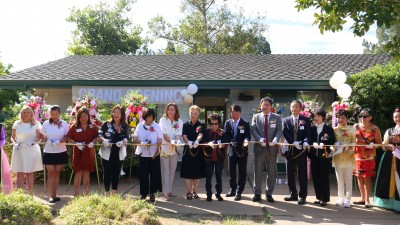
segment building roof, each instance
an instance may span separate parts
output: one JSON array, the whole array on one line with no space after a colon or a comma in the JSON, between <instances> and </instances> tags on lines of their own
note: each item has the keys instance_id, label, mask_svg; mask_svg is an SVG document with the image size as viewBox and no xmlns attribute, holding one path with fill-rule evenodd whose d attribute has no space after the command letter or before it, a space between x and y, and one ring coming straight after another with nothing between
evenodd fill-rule
<instances>
[{"instance_id":1,"label":"building roof","mask_svg":"<svg viewBox=\"0 0 400 225\"><path fill-rule=\"evenodd\" d=\"M385 64L392 59L387 55L355 54L272 54L270 55L146 55L142 56L130 55L71 56L44 64L22 70L5 76L0 77L1 86L8 85L29 85L49 82L53 84L76 85L95 83L99 85L107 84L118 81L120 85L132 85L132 82L139 83L154 81L172 83L187 81L211 81L220 83L225 82L257 82L276 81L307 81L314 80L327 82L334 72L340 70L348 74L354 74L379 64Z\"/></svg>"}]
</instances>

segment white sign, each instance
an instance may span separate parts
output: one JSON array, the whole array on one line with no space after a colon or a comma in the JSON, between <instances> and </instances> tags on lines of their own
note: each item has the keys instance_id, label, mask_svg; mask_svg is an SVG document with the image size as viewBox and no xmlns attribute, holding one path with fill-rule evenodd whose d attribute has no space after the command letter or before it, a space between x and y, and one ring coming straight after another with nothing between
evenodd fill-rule
<instances>
[{"instance_id":1,"label":"white sign","mask_svg":"<svg viewBox=\"0 0 400 225\"><path fill-rule=\"evenodd\" d=\"M184 87L124 87L102 86L72 86L72 97L81 97L89 93L98 98L105 103L116 103L120 102L122 97L133 90L137 90L141 94L148 97L148 102L155 104L166 104L172 102L178 103L182 103L183 99L180 94L180 92Z\"/></svg>"}]
</instances>

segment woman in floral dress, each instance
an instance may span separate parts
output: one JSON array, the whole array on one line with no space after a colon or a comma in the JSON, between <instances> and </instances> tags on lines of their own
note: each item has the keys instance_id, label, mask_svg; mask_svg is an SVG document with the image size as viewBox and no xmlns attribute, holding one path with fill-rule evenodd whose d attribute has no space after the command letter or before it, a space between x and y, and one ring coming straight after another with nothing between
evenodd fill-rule
<instances>
[{"instance_id":1,"label":"woman in floral dress","mask_svg":"<svg viewBox=\"0 0 400 225\"><path fill-rule=\"evenodd\" d=\"M375 164L376 148L373 143L378 144L382 143L381 133L378 127L373 124L373 111L367 107L360 112L359 117L360 122L354 126L356 130L356 145L367 145L365 146L356 146L355 149L356 153L355 157L356 163L356 167L354 172L357 179L361 195L361 200L352 203L359 205L364 205L366 209L372 207L369 200L371 189L371 177L375 177L376 174L375 169Z\"/></svg>"}]
</instances>

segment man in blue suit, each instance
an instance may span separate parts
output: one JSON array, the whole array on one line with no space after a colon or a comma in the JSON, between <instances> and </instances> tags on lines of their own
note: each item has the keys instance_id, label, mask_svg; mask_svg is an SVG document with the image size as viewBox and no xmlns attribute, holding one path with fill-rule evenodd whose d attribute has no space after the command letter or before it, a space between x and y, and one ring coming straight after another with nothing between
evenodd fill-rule
<instances>
[{"instance_id":1,"label":"man in blue suit","mask_svg":"<svg viewBox=\"0 0 400 225\"><path fill-rule=\"evenodd\" d=\"M245 184L247 175L248 144L251 139L250 128L250 123L241 118L241 106L233 104L230 108L231 119L227 120L224 127L227 138L231 144L229 145L228 150L229 160L230 182L231 191L225 195L229 197L235 196L234 200L237 201L241 200L241 195L244 189ZM239 176L238 180L236 180L236 164L238 168Z\"/></svg>"},{"instance_id":2,"label":"man in blue suit","mask_svg":"<svg viewBox=\"0 0 400 225\"><path fill-rule=\"evenodd\" d=\"M309 144L311 132L311 123L309 118L299 115L302 109L302 105L297 99L291 102L290 108L292 115L284 119L282 126L283 134L286 140L290 144L294 144L290 146L288 151L283 154L287 160L287 168L288 184L290 196L283 199L286 201L298 201L298 205L303 205L306 203L307 191L307 152L306 148L309 147ZM298 175L300 188L300 192L298 193L296 188L295 175L296 170L298 171Z\"/></svg>"}]
</instances>

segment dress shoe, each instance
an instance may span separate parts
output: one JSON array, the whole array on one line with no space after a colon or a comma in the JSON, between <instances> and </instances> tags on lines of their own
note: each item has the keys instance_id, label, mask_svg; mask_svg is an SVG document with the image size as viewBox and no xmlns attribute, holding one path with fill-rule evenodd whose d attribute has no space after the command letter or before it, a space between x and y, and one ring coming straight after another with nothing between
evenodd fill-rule
<instances>
[{"instance_id":1,"label":"dress shoe","mask_svg":"<svg viewBox=\"0 0 400 225\"><path fill-rule=\"evenodd\" d=\"M155 202L155 195L154 194L150 194L150 202L153 203Z\"/></svg>"},{"instance_id":2,"label":"dress shoe","mask_svg":"<svg viewBox=\"0 0 400 225\"><path fill-rule=\"evenodd\" d=\"M55 201L59 201L62 200L58 197L55 197L54 199Z\"/></svg>"},{"instance_id":3,"label":"dress shoe","mask_svg":"<svg viewBox=\"0 0 400 225\"><path fill-rule=\"evenodd\" d=\"M234 201L240 201L241 199L241 194L239 193L237 193L234 199Z\"/></svg>"},{"instance_id":4,"label":"dress shoe","mask_svg":"<svg viewBox=\"0 0 400 225\"><path fill-rule=\"evenodd\" d=\"M236 192L235 191L231 191L224 196L228 197L232 197L236 195Z\"/></svg>"},{"instance_id":5,"label":"dress shoe","mask_svg":"<svg viewBox=\"0 0 400 225\"><path fill-rule=\"evenodd\" d=\"M327 203L326 202L322 202L321 201L320 206L324 206L323 207L327 205Z\"/></svg>"},{"instance_id":6,"label":"dress shoe","mask_svg":"<svg viewBox=\"0 0 400 225\"><path fill-rule=\"evenodd\" d=\"M321 202L321 200L317 200L312 203L314 204L320 204Z\"/></svg>"},{"instance_id":7,"label":"dress shoe","mask_svg":"<svg viewBox=\"0 0 400 225\"><path fill-rule=\"evenodd\" d=\"M218 200L219 201L223 201L224 200L221 196L220 194L217 194L215 195Z\"/></svg>"},{"instance_id":8,"label":"dress shoe","mask_svg":"<svg viewBox=\"0 0 400 225\"><path fill-rule=\"evenodd\" d=\"M298 197L292 196L288 197L285 197L284 200L287 201L298 201Z\"/></svg>"},{"instance_id":9,"label":"dress shoe","mask_svg":"<svg viewBox=\"0 0 400 225\"><path fill-rule=\"evenodd\" d=\"M300 205L304 205L306 202L304 198L299 198L298 204Z\"/></svg>"},{"instance_id":10,"label":"dress shoe","mask_svg":"<svg viewBox=\"0 0 400 225\"><path fill-rule=\"evenodd\" d=\"M207 201L211 202L212 200L212 195L207 195L206 201Z\"/></svg>"},{"instance_id":11,"label":"dress shoe","mask_svg":"<svg viewBox=\"0 0 400 225\"><path fill-rule=\"evenodd\" d=\"M261 195L259 195L255 194L252 199L253 202L257 202L261 201Z\"/></svg>"},{"instance_id":12,"label":"dress shoe","mask_svg":"<svg viewBox=\"0 0 400 225\"><path fill-rule=\"evenodd\" d=\"M365 201L357 201L353 202L353 204L360 205L365 205Z\"/></svg>"},{"instance_id":13,"label":"dress shoe","mask_svg":"<svg viewBox=\"0 0 400 225\"><path fill-rule=\"evenodd\" d=\"M266 200L271 203L275 202L274 201L274 197L273 199L272 195L266 195Z\"/></svg>"}]
</instances>

